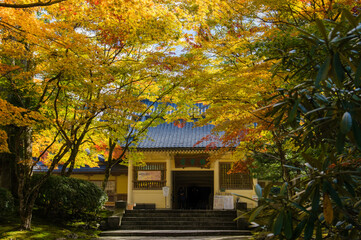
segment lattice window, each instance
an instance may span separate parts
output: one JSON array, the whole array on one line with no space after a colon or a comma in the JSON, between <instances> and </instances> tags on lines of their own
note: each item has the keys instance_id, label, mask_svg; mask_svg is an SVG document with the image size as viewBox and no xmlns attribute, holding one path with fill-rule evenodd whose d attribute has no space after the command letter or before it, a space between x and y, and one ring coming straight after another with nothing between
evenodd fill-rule
<instances>
[{"instance_id":1,"label":"lattice window","mask_svg":"<svg viewBox=\"0 0 361 240\"><path fill-rule=\"evenodd\" d=\"M228 174L228 172L231 168L231 163L220 163L220 188L223 189L253 189L253 181L250 175L247 174L235 173Z\"/></svg>"},{"instance_id":2,"label":"lattice window","mask_svg":"<svg viewBox=\"0 0 361 240\"><path fill-rule=\"evenodd\" d=\"M147 163L147 165L145 166L139 167L141 166L134 167L134 182L133 180L134 185L134 189L162 189L166 184L166 163Z\"/></svg>"}]
</instances>

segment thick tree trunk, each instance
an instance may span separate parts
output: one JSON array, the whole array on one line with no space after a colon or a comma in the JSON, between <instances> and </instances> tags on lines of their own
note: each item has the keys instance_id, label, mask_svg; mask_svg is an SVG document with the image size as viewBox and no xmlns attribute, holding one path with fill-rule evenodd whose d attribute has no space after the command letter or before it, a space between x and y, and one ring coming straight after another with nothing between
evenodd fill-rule
<instances>
[{"instance_id":1,"label":"thick tree trunk","mask_svg":"<svg viewBox=\"0 0 361 240\"><path fill-rule=\"evenodd\" d=\"M15 155L17 182L17 193L19 201L19 211L21 223L20 224L20 230L30 230L31 228L32 211L38 193L38 189L33 188L30 182L32 174L32 167L33 163L32 156L32 131L31 127L16 127L12 129L12 137L11 141L12 147L12 151Z\"/></svg>"}]
</instances>

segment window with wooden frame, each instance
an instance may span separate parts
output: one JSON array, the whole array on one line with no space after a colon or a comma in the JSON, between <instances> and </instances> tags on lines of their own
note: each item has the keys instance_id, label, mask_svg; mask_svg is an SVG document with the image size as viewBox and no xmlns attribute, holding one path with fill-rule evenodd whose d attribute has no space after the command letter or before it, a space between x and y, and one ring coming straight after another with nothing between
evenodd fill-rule
<instances>
[{"instance_id":1,"label":"window with wooden frame","mask_svg":"<svg viewBox=\"0 0 361 240\"><path fill-rule=\"evenodd\" d=\"M253 182L252 178L249 174L233 173L228 174L228 172L231 168L231 163L220 163L219 168L220 166L220 172L219 170L220 178L220 189L225 189L223 190L230 189L253 189Z\"/></svg>"},{"instance_id":2,"label":"window with wooden frame","mask_svg":"<svg viewBox=\"0 0 361 240\"><path fill-rule=\"evenodd\" d=\"M166 163L147 163L146 166L138 166L134 167L133 182L134 184L133 188L136 189L150 190L157 189L162 189L166 184Z\"/></svg>"}]
</instances>

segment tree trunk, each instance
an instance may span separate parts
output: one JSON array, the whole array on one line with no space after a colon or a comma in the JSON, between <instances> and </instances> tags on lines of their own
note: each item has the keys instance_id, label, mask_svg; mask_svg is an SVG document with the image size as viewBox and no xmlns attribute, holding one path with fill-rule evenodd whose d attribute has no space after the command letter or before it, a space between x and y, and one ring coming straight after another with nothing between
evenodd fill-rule
<instances>
[{"instance_id":1,"label":"tree trunk","mask_svg":"<svg viewBox=\"0 0 361 240\"><path fill-rule=\"evenodd\" d=\"M22 230L30 230L31 226L32 212L36 197L38 193L38 189L33 189L30 182L32 174L33 159L32 158L32 127L14 127L10 129L11 133L11 138L9 139L11 147L10 151L15 155L15 164L17 180L17 193L19 201L19 212L21 221L20 228Z\"/></svg>"},{"instance_id":2,"label":"tree trunk","mask_svg":"<svg viewBox=\"0 0 361 240\"><path fill-rule=\"evenodd\" d=\"M104 175L104 179L102 185L102 190L105 191L106 186L108 182L113 163L113 152L116 146L116 143L112 141L111 137L109 140L109 152L108 159Z\"/></svg>"}]
</instances>

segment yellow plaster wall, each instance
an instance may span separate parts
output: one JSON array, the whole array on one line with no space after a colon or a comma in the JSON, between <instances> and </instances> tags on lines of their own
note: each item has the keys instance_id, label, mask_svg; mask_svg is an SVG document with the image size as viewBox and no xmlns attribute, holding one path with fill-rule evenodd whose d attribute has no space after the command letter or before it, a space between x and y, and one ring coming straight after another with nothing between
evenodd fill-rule
<instances>
[{"instance_id":1,"label":"yellow plaster wall","mask_svg":"<svg viewBox=\"0 0 361 240\"><path fill-rule=\"evenodd\" d=\"M117 194L127 194L128 179L127 175L119 175L121 176L116 176L116 190Z\"/></svg>"},{"instance_id":2,"label":"yellow plaster wall","mask_svg":"<svg viewBox=\"0 0 361 240\"><path fill-rule=\"evenodd\" d=\"M165 198L163 195L163 191L161 190L133 190L134 196L134 203L154 203L156 204L156 208L166 208L165 205Z\"/></svg>"},{"instance_id":3,"label":"yellow plaster wall","mask_svg":"<svg viewBox=\"0 0 361 240\"><path fill-rule=\"evenodd\" d=\"M128 180L127 175L120 175L118 176L110 176L109 179L111 181L116 181L116 193L119 194L127 194L127 188ZM103 181L104 179L104 174L74 174L70 176L79 179L81 179L89 181Z\"/></svg>"},{"instance_id":4,"label":"yellow plaster wall","mask_svg":"<svg viewBox=\"0 0 361 240\"><path fill-rule=\"evenodd\" d=\"M84 180L89 180L88 175L82 174L72 174L71 177Z\"/></svg>"}]
</instances>

